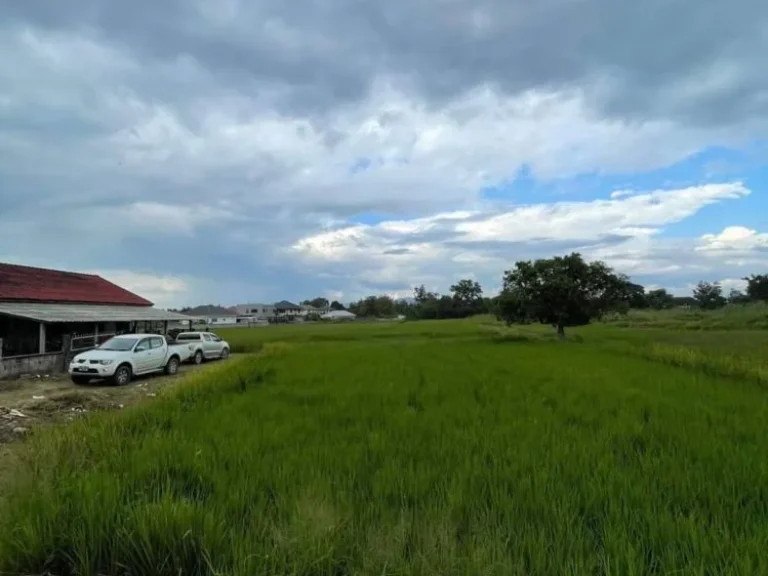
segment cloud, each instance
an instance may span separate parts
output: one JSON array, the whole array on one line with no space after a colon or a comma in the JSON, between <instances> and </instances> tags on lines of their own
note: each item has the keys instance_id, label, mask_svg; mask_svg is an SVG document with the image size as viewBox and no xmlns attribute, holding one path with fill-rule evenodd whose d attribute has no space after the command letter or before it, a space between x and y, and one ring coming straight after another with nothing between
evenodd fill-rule
<instances>
[{"instance_id":1,"label":"cloud","mask_svg":"<svg viewBox=\"0 0 768 576\"><path fill-rule=\"evenodd\" d=\"M402 288L421 282L415 279L426 277L444 288L459 275L479 274L487 281L500 274L516 260L548 256L577 249L589 257L606 261L620 271L633 275L650 276L685 272L701 273L710 267L701 259L680 259L681 250L693 250L693 241L657 238L664 226L682 221L708 205L743 198L750 192L740 181L672 190L658 190L609 201L599 200L518 206L499 213L470 212L455 214L450 218L439 215L429 218L344 227L305 237L294 244L291 251L306 266L319 268L334 267L343 275L376 281L399 282Z\"/></svg>"},{"instance_id":2,"label":"cloud","mask_svg":"<svg viewBox=\"0 0 768 576\"><path fill-rule=\"evenodd\" d=\"M653 235L665 225L681 221L707 205L748 195L750 191L741 183L735 182L672 190L658 190L622 199L523 205L500 213L479 213L465 212L404 221L385 221L375 225L358 225L325 232L304 238L293 245L293 251L310 259L342 260L357 256L372 257L399 249L408 249L408 253L414 255L428 250L431 244L418 241L420 235L426 232L442 232L441 244L449 241L471 249L472 244L570 241L575 243L600 241L612 236L619 239L642 238Z\"/></svg>"},{"instance_id":3,"label":"cloud","mask_svg":"<svg viewBox=\"0 0 768 576\"><path fill-rule=\"evenodd\" d=\"M98 275L114 283L140 295L155 303L156 307L169 307L183 299L190 288L189 284L183 279L172 276L162 276L123 270L93 270L85 272Z\"/></svg>"},{"instance_id":4,"label":"cloud","mask_svg":"<svg viewBox=\"0 0 768 576\"><path fill-rule=\"evenodd\" d=\"M719 234L707 234L702 236L700 240L701 244L695 249L702 252L719 253L742 253L760 250L768 250L768 233L758 233L757 231L741 226L732 226L726 228Z\"/></svg>"},{"instance_id":5,"label":"cloud","mask_svg":"<svg viewBox=\"0 0 768 576\"><path fill-rule=\"evenodd\" d=\"M747 287L747 281L742 278L724 278L726 279L719 280L718 283L722 288L725 295L727 295L733 290L744 292Z\"/></svg>"},{"instance_id":6,"label":"cloud","mask_svg":"<svg viewBox=\"0 0 768 576\"><path fill-rule=\"evenodd\" d=\"M696 216L701 207L747 195L740 171L727 174L732 183L715 184L707 172L685 176L687 188L634 193L655 186L637 182L634 175L668 167L717 146L734 151L766 135L768 77L758 74L768 42L763 27L768 5L750 0L723 5L661 2L639 5L593 0L403 2L323 2L138 0L130 5L83 0L66 4L30 0L5 4L0 35L0 249L8 258L85 269L109 269L183 279L188 289L177 297L231 300L298 298L321 293L356 294L424 282L441 288L451 276L495 273L516 257L578 248L642 273L674 274L723 261L720 254L729 252L728 267L757 261L757 248L714 250L717 239L665 238L665 226ZM625 187L604 200L605 190L575 195L576 181L585 175L620 175ZM535 185L553 183L567 195L554 199L525 190L525 178ZM516 203L487 201L482 190L507 186ZM701 247L690 260L680 254Z\"/></svg>"},{"instance_id":7,"label":"cloud","mask_svg":"<svg viewBox=\"0 0 768 576\"><path fill-rule=\"evenodd\" d=\"M359 100L370 90L372 75L394 75L432 101L446 102L476 85L493 84L505 93L562 86L590 85L590 100L605 113L631 118L670 117L701 124L717 124L765 112L766 80L752 71L759 69L767 41L763 26L768 10L763 2L744 0L725 6L715 3L653 1L642 6L605 0L544 0L535 4L497 0L451 0L448 5L428 1L373 3L299 1L289 4L272 0L255 3L206 0L190 3L178 0L140 1L127 6L85 0L63 7L41 0L31 0L6 6L5 26L25 25L61 33L88 29L129 49L135 58L151 63L173 60L184 52L202 67L215 72L217 82L231 89L244 90L255 83L271 86L280 96L274 103L289 112L323 111Z\"/></svg>"},{"instance_id":8,"label":"cloud","mask_svg":"<svg viewBox=\"0 0 768 576\"><path fill-rule=\"evenodd\" d=\"M199 205L187 206L172 205L155 202L136 202L123 208L124 212L124 217L131 226L154 231L191 235L198 226L218 224L225 224L229 222L240 220L240 217L225 207Z\"/></svg>"},{"instance_id":9,"label":"cloud","mask_svg":"<svg viewBox=\"0 0 768 576\"><path fill-rule=\"evenodd\" d=\"M657 227L687 218L704 206L726 199L735 199L750 193L742 184L738 183L714 184L677 190L661 190L637 195L621 200L601 200L585 203L561 203L524 206L503 214L495 215L485 220L460 223L456 228L464 241L485 241L490 240L513 241L548 239L588 240L611 234L634 236L653 233Z\"/></svg>"}]
</instances>

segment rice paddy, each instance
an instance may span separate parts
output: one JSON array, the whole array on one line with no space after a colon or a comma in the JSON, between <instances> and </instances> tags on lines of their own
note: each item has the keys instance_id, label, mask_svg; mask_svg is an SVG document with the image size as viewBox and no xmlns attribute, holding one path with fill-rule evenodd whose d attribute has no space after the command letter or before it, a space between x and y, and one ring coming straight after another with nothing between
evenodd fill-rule
<instances>
[{"instance_id":1,"label":"rice paddy","mask_svg":"<svg viewBox=\"0 0 768 576\"><path fill-rule=\"evenodd\" d=\"M150 403L33 434L0 511L0 573L70 574L393 575L482 574L768 574L768 402L759 345L738 350L724 333L708 331L703 345L679 340L687 332L596 326L572 331L570 341L560 345L547 327L504 328L488 319L465 321L296 326L220 331L240 354L186 381Z\"/></svg>"}]
</instances>

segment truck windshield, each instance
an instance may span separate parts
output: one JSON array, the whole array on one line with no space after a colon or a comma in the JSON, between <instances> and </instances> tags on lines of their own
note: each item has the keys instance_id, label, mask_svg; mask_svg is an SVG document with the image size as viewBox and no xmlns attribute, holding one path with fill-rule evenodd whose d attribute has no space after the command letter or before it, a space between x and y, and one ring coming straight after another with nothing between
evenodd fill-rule
<instances>
[{"instance_id":1,"label":"truck windshield","mask_svg":"<svg viewBox=\"0 0 768 576\"><path fill-rule=\"evenodd\" d=\"M97 348L101 350L122 351L127 351L131 350L138 340L134 338L111 338Z\"/></svg>"},{"instance_id":2,"label":"truck windshield","mask_svg":"<svg viewBox=\"0 0 768 576\"><path fill-rule=\"evenodd\" d=\"M198 334L185 334L184 333L177 335L176 340L177 341L187 341L200 340L200 335Z\"/></svg>"}]
</instances>

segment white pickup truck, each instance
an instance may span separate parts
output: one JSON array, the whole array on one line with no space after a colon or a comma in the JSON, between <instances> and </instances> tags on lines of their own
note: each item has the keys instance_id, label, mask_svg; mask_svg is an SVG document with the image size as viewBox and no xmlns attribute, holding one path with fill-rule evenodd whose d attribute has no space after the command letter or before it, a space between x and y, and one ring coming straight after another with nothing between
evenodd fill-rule
<instances>
[{"instance_id":1,"label":"white pickup truck","mask_svg":"<svg viewBox=\"0 0 768 576\"><path fill-rule=\"evenodd\" d=\"M226 359L230 353L230 347L228 343L213 333L207 332L196 332L181 332L175 336L174 344L182 344L195 346L190 357L195 364L201 364L204 360L217 359Z\"/></svg>"},{"instance_id":2,"label":"white pickup truck","mask_svg":"<svg viewBox=\"0 0 768 576\"><path fill-rule=\"evenodd\" d=\"M82 353L74 357L69 366L69 373L73 382L80 384L86 383L92 379L108 379L117 385L127 384L133 376L163 371L167 374L178 373L179 365L194 355L196 351L195 346L188 343L168 344L163 336L154 334L126 334L111 338L96 348Z\"/></svg>"}]
</instances>

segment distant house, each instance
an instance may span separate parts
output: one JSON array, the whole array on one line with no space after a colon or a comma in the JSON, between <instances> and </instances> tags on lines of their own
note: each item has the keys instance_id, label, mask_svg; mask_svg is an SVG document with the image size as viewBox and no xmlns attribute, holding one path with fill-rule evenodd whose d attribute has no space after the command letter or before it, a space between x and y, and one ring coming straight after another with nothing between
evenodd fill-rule
<instances>
[{"instance_id":1,"label":"distant house","mask_svg":"<svg viewBox=\"0 0 768 576\"><path fill-rule=\"evenodd\" d=\"M284 300L274 304L275 316L278 317L297 317L302 315L302 310L301 306L286 300Z\"/></svg>"},{"instance_id":2,"label":"distant house","mask_svg":"<svg viewBox=\"0 0 768 576\"><path fill-rule=\"evenodd\" d=\"M346 320L353 320L357 317L355 314L345 310L334 310L322 315L320 319L327 320L337 321Z\"/></svg>"},{"instance_id":3,"label":"distant house","mask_svg":"<svg viewBox=\"0 0 768 576\"><path fill-rule=\"evenodd\" d=\"M211 326L220 326L233 325L237 323L237 312L235 308L226 308L221 306L211 305L202 305L183 311L185 315L190 316Z\"/></svg>"},{"instance_id":4,"label":"distant house","mask_svg":"<svg viewBox=\"0 0 768 576\"><path fill-rule=\"evenodd\" d=\"M304 317L313 316L319 316L329 311L327 308L319 308L309 305L303 304L299 306L301 310L300 314Z\"/></svg>"},{"instance_id":5,"label":"distant house","mask_svg":"<svg viewBox=\"0 0 768 576\"><path fill-rule=\"evenodd\" d=\"M263 304L259 303L241 304L234 307L237 317L239 323L280 322L291 321L304 318L309 313L308 308L312 307L298 305L286 300L271 304Z\"/></svg>"},{"instance_id":6,"label":"distant house","mask_svg":"<svg viewBox=\"0 0 768 576\"><path fill-rule=\"evenodd\" d=\"M165 332L169 322L183 321L188 324L189 318L180 314L154 308L152 302L98 276L94 275L0 263L0 378L33 372L53 372L63 370L71 353L94 347L115 334L129 332Z\"/></svg>"},{"instance_id":7,"label":"distant house","mask_svg":"<svg viewBox=\"0 0 768 576\"><path fill-rule=\"evenodd\" d=\"M275 314L273 304L250 303L248 304L241 304L234 307L237 315L237 319L238 323L255 323L266 322L273 318Z\"/></svg>"}]
</instances>

